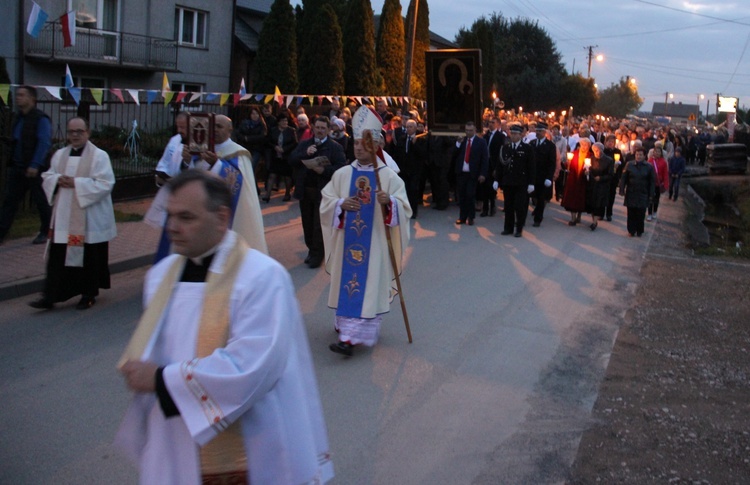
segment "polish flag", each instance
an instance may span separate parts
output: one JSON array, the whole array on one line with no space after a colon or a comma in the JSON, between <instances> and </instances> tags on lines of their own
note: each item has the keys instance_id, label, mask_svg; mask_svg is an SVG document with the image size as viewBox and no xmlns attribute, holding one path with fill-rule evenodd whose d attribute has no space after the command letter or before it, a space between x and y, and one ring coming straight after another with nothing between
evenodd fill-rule
<instances>
[{"instance_id":1,"label":"polish flag","mask_svg":"<svg viewBox=\"0 0 750 485\"><path fill-rule=\"evenodd\" d=\"M65 48L75 46L76 27L75 24L75 10L68 12L60 17L60 19Z\"/></svg>"}]
</instances>

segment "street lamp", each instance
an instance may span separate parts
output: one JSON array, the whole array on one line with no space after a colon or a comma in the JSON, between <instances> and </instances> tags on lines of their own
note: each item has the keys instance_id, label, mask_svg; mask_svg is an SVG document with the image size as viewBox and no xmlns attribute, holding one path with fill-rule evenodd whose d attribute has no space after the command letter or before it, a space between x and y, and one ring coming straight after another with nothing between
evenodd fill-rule
<instances>
[{"instance_id":1,"label":"street lamp","mask_svg":"<svg viewBox=\"0 0 750 485\"><path fill-rule=\"evenodd\" d=\"M696 122L696 126L697 124L697 118L699 117L700 111L700 101L704 99L706 97L702 94L698 94L697 97L697 103Z\"/></svg>"}]
</instances>

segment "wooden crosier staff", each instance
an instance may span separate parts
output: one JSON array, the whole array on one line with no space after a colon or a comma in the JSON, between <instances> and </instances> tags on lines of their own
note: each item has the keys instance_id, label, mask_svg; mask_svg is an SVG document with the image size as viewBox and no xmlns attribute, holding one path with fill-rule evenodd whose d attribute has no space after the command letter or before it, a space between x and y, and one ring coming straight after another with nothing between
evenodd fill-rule
<instances>
[{"instance_id":1,"label":"wooden crosier staff","mask_svg":"<svg viewBox=\"0 0 750 485\"><path fill-rule=\"evenodd\" d=\"M402 289L396 260L391 237L390 226L386 223L387 213L387 209L385 205L381 205L381 209L383 213L383 219L390 259L395 278L405 325L409 343L412 343L412 338L409 321ZM372 153L373 157L373 163L376 180L376 189L381 191L381 184L378 169L378 157L377 152ZM369 141L374 148L374 141L370 132L369 134Z\"/></svg>"}]
</instances>

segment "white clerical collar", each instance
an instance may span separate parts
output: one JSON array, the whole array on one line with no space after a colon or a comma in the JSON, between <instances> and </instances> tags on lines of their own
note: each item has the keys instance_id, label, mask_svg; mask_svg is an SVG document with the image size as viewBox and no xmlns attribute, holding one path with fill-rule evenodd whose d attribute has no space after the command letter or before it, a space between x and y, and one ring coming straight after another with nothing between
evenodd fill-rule
<instances>
[{"instance_id":1,"label":"white clerical collar","mask_svg":"<svg viewBox=\"0 0 750 485\"><path fill-rule=\"evenodd\" d=\"M211 263L211 272L220 273L229 250L233 247L235 241L237 236L235 232L228 229L221 241L216 245L197 257L193 258L189 258L196 264L201 265L204 259L214 253L216 255Z\"/></svg>"},{"instance_id":2,"label":"white clerical collar","mask_svg":"<svg viewBox=\"0 0 750 485\"><path fill-rule=\"evenodd\" d=\"M228 139L221 143L215 144L214 149L214 153L218 153L228 146L229 143L231 143L231 139Z\"/></svg>"}]
</instances>

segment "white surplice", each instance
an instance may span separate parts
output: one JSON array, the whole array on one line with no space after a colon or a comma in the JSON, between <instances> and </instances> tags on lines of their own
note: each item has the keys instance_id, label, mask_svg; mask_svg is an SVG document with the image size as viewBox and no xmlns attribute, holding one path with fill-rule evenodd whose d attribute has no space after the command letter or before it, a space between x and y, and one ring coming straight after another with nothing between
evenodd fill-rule
<instances>
[{"instance_id":1,"label":"white surplice","mask_svg":"<svg viewBox=\"0 0 750 485\"><path fill-rule=\"evenodd\" d=\"M92 244L111 241L117 234L111 195L115 182L115 178L108 154L89 142L84 150L94 150L91 172L88 176L76 177L76 174L81 157L69 157L65 174L60 172L60 160L65 150L70 150L70 146L56 151L51 160L50 168L42 174L42 185L49 203L57 205L54 214L52 243L68 244L70 213L71 204L77 202L86 213L85 236L85 244ZM56 187L61 175L75 177L75 187L71 188ZM57 200L54 199L57 191Z\"/></svg>"},{"instance_id":2,"label":"white surplice","mask_svg":"<svg viewBox=\"0 0 750 485\"><path fill-rule=\"evenodd\" d=\"M205 284L179 282L142 358L165 366L163 375L166 386L181 414L165 420L155 393L137 394L127 411L115 441L139 466L141 484L200 484L200 461L199 448L218 434L218 427L204 410L205 402L191 390L197 383L220 408L228 423L240 420L248 463L249 482L255 484L289 484L324 483L334 476L328 449L327 436L306 334L290 277L278 262L251 248L244 259L230 296L230 334L226 347L217 349L208 357L195 359L196 343L202 310ZM147 306L177 256L171 255L148 271L143 299ZM220 272L237 235L230 230L220 245L211 265L211 272ZM188 367L192 375L189 386L186 377Z\"/></svg>"}]
</instances>

